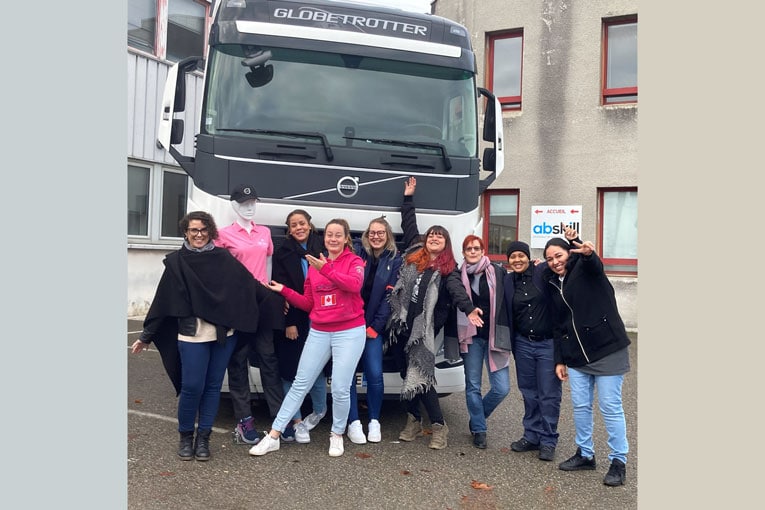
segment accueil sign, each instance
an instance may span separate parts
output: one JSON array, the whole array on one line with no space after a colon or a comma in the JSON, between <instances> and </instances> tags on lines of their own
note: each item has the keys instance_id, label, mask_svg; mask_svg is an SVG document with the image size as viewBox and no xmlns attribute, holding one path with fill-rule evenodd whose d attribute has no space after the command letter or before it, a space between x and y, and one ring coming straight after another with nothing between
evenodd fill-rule
<instances>
[{"instance_id":1,"label":"accueil sign","mask_svg":"<svg viewBox=\"0 0 765 510\"><path fill-rule=\"evenodd\" d=\"M568 226L581 233L582 209L581 205L538 205L531 208L531 225L530 248L544 248L546 243L550 238L557 237L564 238L564 232L563 227Z\"/></svg>"}]
</instances>

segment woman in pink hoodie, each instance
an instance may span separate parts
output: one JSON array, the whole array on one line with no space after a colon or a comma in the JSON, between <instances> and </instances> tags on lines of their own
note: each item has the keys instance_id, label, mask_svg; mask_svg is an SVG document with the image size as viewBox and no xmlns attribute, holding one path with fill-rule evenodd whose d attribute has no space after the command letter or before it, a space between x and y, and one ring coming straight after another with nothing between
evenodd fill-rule
<instances>
[{"instance_id":1,"label":"woman in pink hoodie","mask_svg":"<svg viewBox=\"0 0 765 510\"><path fill-rule=\"evenodd\" d=\"M275 281L270 282L269 286L273 291L281 293L290 304L308 312L311 323L309 333L298 366L296 375L268 434L248 452L252 455L260 456L280 448L279 434L283 432L327 362L332 359L331 389L333 405L329 455L335 457L343 454L343 439L350 407L350 388L358 362L363 351L366 337L366 327L361 289L364 277L364 261L353 252L349 225L344 219L333 219L325 227L324 242L328 252L327 258L322 253L319 258L306 254L309 266L303 295Z\"/></svg>"}]
</instances>

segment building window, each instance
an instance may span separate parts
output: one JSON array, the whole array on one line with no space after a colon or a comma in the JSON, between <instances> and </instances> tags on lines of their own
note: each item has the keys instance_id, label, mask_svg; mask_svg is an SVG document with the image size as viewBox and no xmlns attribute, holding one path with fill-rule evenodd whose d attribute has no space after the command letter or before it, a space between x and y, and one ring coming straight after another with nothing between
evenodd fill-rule
<instances>
[{"instance_id":1,"label":"building window","mask_svg":"<svg viewBox=\"0 0 765 510\"><path fill-rule=\"evenodd\" d=\"M155 48L155 38L157 22L157 0L128 0L128 46L136 48L154 54Z\"/></svg>"},{"instance_id":2,"label":"building window","mask_svg":"<svg viewBox=\"0 0 765 510\"><path fill-rule=\"evenodd\" d=\"M204 55L206 43L206 33L210 4L209 0L128 0L128 46L151 54L159 58L171 61L178 61L189 56Z\"/></svg>"},{"instance_id":3,"label":"building window","mask_svg":"<svg viewBox=\"0 0 765 510\"><path fill-rule=\"evenodd\" d=\"M523 31L514 31L488 35L488 63L487 67L488 73L487 79L488 87L499 100L504 109L521 109L521 101L522 67L523 43Z\"/></svg>"},{"instance_id":4,"label":"building window","mask_svg":"<svg viewBox=\"0 0 765 510\"><path fill-rule=\"evenodd\" d=\"M185 215L188 192L188 177L181 171L173 170L158 164L150 164L128 163L128 235L134 242L159 243L176 243L183 236L179 229L179 221Z\"/></svg>"},{"instance_id":5,"label":"building window","mask_svg":"<svg viewBox=\"0 0 765 510\"><path fill-rule=\"evenodd\" d=\"M600 255L606 270L611 274L637 274L638 202L636 188L599 189L599 235Z\"/></svg>"},{"instance_id":6,"label":"building window","mask_svg":"<svg viewBox=\"0 0 765 510\"><path fill-rule=\"evenodd\" d=\"M169 0L168 7L167 42L166 59L172 61L178 61L190 56L204 55L206 7L195 0Z\"/></svg>"},{"instance_id":7,"label":"building window","mask_svg":"<svg viewBox=\"0 0 765 510\"><path fill-rule=\"evenodd\" d=\"M636 103L638 94L637 79L637 16L615 20L603 20L603 104L630 103Z\"/></svg>"},{"instance_id":8,"label":"building window","mask_svg":"<svg viewBox=\"0 0 765 510\"><path fill-rule=\"evenodd\" d=\"M506 250L509 243L518 239L518 192L510 190L490 191L484 194L484 218L488 219L484 224L483 238L485 242L487 256L492 260L507 263Z\"/></svg>"}]
</instances>

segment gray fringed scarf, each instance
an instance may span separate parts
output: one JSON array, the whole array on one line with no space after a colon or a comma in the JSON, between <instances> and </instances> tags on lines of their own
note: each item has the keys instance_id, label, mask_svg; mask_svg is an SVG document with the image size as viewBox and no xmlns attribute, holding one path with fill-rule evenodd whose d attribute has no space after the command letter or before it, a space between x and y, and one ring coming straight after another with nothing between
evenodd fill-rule
<instances>
[{"instance_id":1,"label":"gray fringed scarf","mask_svg":"<svg viewBox=\"0 0 765 510\"><path fill-rule=\"evenodd\" d=\"M389 321L390 336L386 341L386 348L397 341L398 336L410 335L404 348L407 365L406 376L403 382L401 398L410 401L415 395L427 392L435 383L434 369L435 365L434 311L438 298L441 276L438 271L428 270L423 273L423 278L429 278L428 282L421 282L418 288L425 289L424 296L422 290L418 293L418 300L422 305L421 312L412 318L408 317L409 312L415 310L415 303L411 303L411 296L417 284L418 271L415 264L407 264L401 268L398 280L390 294L391 315Z\"/></svg>"}]
</instances>

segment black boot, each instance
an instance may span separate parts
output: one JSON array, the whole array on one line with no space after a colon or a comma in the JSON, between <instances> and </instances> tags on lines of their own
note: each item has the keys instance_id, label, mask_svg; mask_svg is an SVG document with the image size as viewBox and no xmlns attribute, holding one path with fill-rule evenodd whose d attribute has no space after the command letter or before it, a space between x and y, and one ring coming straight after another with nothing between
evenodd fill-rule
<instances>
[{"instance_id":1,"label":"black boot","mask_svg":"<svg viewBox=\"0 0 765 510\"><path fill-rule=\"evenodd\" d=\"M194 449L194 453L196 460L201 461L205 461L209 460L210 456L209 445L209 438L211 433L211 429L197 429L197 434L195 440Z\"/></svg>"},{"instance_id":2,"label":"black boot","mask_svg":"<svg viewBox=\"0 0 765 510\"><path fill-rule=\"evenodd\" d=\"M179 443L178 456L183 460L190 460L194 457L193 439L194 435L194 431L189 431L187 432L180 432L180 439Z\"/></svg>"}]
</instances>

